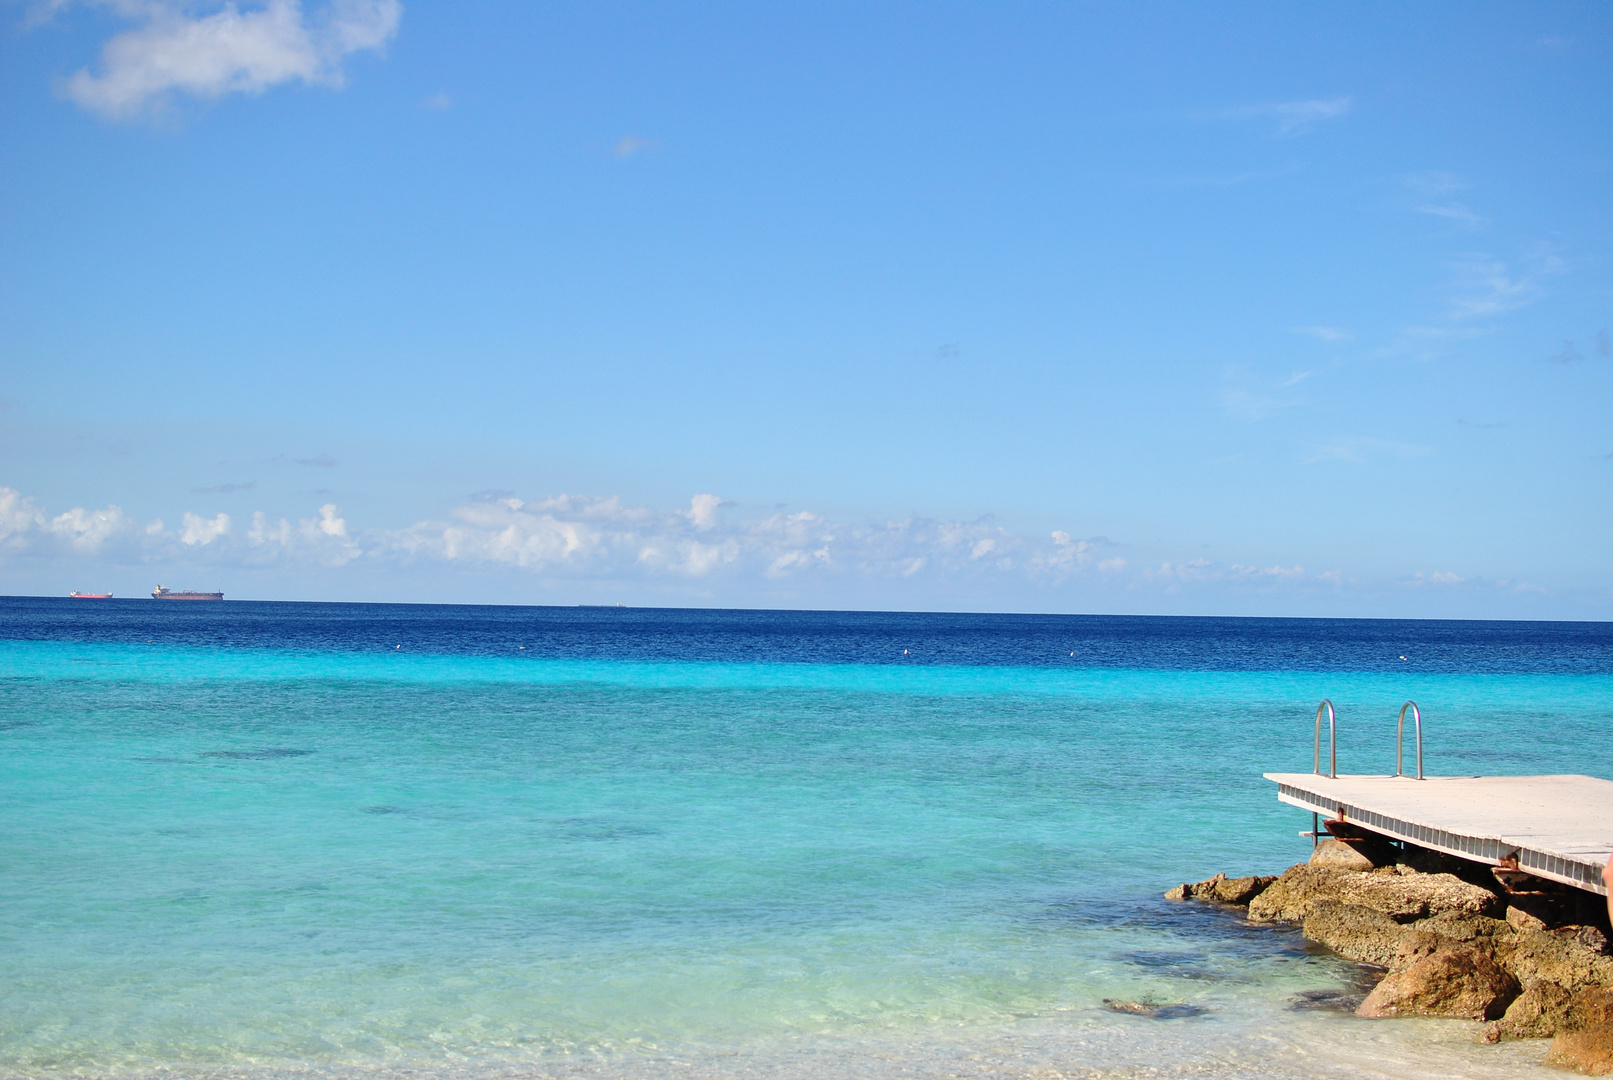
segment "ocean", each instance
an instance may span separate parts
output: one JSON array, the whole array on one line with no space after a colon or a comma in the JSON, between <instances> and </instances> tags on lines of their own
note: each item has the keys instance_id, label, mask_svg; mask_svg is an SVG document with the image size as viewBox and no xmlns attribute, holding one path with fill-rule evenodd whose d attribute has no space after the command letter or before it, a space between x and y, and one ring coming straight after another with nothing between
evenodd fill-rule
<instances>
[{"instance_id":1,"label":"ocean","mask_svg":"<svg viewBox=\"0 0 1613 1080\"><path fill-rule=\"evenodd\" d=\"M1477 1046L1475 1023L1355 1019L1361 973L1288 930L1246 926L1234 913L1162 900L1164 889L1220 871L1273 873L1308 856L1310 815L1280 804L1262 771L1309 771L1317 701L1338 706L1340 772L1392 772L1399 705L1421 706L1429 774L1613 772L1613 624L902 614L0 598L0 1075L31 1077L1067 1077L1545 1077L1542 1042ZM1117 1014L1106 998L1164 1005L1157 1017Z\"/></svg>"}]
</instances>

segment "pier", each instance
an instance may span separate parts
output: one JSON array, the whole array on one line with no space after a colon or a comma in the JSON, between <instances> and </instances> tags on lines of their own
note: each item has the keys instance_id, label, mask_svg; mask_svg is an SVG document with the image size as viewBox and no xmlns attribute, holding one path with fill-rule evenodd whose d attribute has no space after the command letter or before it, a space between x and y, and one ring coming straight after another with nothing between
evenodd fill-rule
<instances>
[{"instance_id":1,"label":"pier","mask_svg":"<svg viewBox=\"0 0 1613 1080\"><path fill-rule=\"evenodd\" d=\"M1396 774L1337 776L1337 724L1332 701L1323 700L1316 711L1313 773L1264 773L1277 786L1279 800L1340 823L1442 853L1606 895L1601 873L1613 854L1613 781L1578 775L1424 777L1422 717L1416 702L1407 701L1400 711L1396 729ZM1408 713L1414 725L1415 775L1405 774L1405 736ZM1322 773L1322 717L1328 720L1329 770ZM1319 836L1319 826L1308 835Z\"/></svg>"},{"instance_id":2,"label":"pier","mask_svg":"<svg viewBox=\"0 0 1613 1080\"><path fill-rule=\"evenodd\" d=\"M1397 840L1492 866L1512 866L1538 877L1603 895L1607 894L1600 874L1613 852L1613 782L1583 775L1431 777L1267 773L1264 778L1276 782L1280 801Z\"/></svg>"}]
</instances>

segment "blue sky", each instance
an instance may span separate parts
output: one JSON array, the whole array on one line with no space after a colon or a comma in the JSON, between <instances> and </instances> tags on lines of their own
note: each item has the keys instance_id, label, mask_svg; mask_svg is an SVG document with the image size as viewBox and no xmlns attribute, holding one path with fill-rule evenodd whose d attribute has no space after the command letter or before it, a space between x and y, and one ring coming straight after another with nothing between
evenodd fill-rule
<instances>
[{"instance_id":1,"label":"blue sky","mask_svg":"<svg viewBox=\"0 0 1613 1080\"><path fill-rule=\"evenodd\" d=\"M305 4L63 0L0 5L0 593L205 586L242 598L1589 619L1613 618L1613 11L1605 5L1120 6L995 4L642 5L313 0Z\"/></svg>"}]
</instances>

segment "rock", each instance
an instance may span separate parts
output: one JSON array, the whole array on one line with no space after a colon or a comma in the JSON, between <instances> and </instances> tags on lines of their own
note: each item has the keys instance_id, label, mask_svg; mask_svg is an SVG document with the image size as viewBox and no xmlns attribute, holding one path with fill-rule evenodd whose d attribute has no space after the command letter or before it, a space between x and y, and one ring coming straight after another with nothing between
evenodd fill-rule
<instances>
[{"instance_id":1,"label":"rock","mask_svg":"<svg viewBox=\"0 0 1613 1080\"><path fill-rule=\"evenodd\" d=\"M1382 869L1371 872L1347 871L1303 864L1289 868L1251 902L1249 916L1255 922L1278 921L1302 922L1317 904L1327 901L1373 908L1401 922L1452 912L1470 915L1492 915L1501 913L1502 905L1496 894L1448 874L1423 874L1406 868Z\"/></svg>"},{"instance_id":2,"label":"rock","mask_svg":"<svg viewBox=\"0 0 1613 1080\"><path fill-rule=\"evenodd\" d=\"M1486 950L1473 944L1438 950L1405 970L1387 975L1361 1004L1356 1015L1371 1018L1419 1016L1487 1020L1498 1018L1521 990L1516 978L1494 961Z\"/></svg>"},{"instance_id":3,"label":"rock","mask_svg":"<svg viewBox=\"0 0 1613 1080\"><path fill-rule=\"evenodd\" d=\"M1328 1011L1351 1012L1360 1005L1362 995L1339 989L1314 989L1300 992L1290 998L1288 1008L1294 1011Z\"/></svg>"},{"instance_id":4,"label":"rock","mask_svg":"<svg viewBox=\"0 0 1613 1080\"><path fill-rule=\"evenodd\" d=\"M1613 1020L1573 1031L1561 1031L1555 1037L1548 1052L1545 1064L1559 1068L1576 1071L1586 1075L1603 1076L1613 1074Z\"/></svg>"},{"instance_id":5,"label":"rock","mask_svg":"<svg viewBox=\"0 0 1613 1080\"><path fill-rule=\"evenodd\" d=\"M1407 932L1406 928L1388 916L1374 909L1358 905L1346 905L1331 901L1322 901L1312 907L1311 913L1303 920L1303 933L1306 938L1324 945L1345 958L1386 968L1392 965L1400 946L1400 940Z\"/></svg>"},{"instance_id":6,"label":"rock","mask_svg":"<svg viewBox=\"0 0 1613 1080\"><path fill-rule=\"evenodd\" d=\"M1341 872L1322 867L1314 867L1301 864L1290 868L1281 875L1250 904L1249 918L1256 922L1279 921L1302 922L1316 904L1323 901L1340 902L1337 889L1337 878Z\"/></svg>"},{"instance_id":7,"label":"rock","mask_svg":"<svg viewBox=\"0 0 1613 1080\"><path fill-rule=\"evenodd\" d=\"M1358 871L1369 871L1376 868L1376 864L1370 858L1355 847L1340 839L1328 838L1317 843L1307 865L1343 870Z\"/></svg>"},{"instance_id":8,"label":"rock","mask_svg":"<svg viewBox=\"0 0 1613 1080\"><path fill-rule=\"evenodd\" d=\"M1544 920L1518 907L1509 905L1506 910L1505 921L1516 930L1544 930L1548 928Z\"/></svg>"},{"instance_id":9,"label":"rock","mask_svg":"<svg viewBox=\"0 0 1613 1080\"><path fill-rule=\"evenodd\" d=\"M1176 900L1196 899L1241 906L1246 905L1276 880L1275 876L1249 876L1238 878L1227 878L1224 873L1219 873L1210 879L1194 884L1183 884L1164 893L1165 899Z\"/></svg>"},{"instance_id":10,"label":"rock","mask_svg":"<svg viewBox=\"0 0 1613 1080\"><path fill-rule=\"evenodd\" d=\"M1406 928L1398 938L1396 951L1386 965L1392 973L1404 971L1442 950L1463 947L1463 943L1456 942L1435 933Z\"/></svg>"},{"instance_id":11,"label":"rock","mask_svg":"<svg viewBox=\"0 0 1613 1080\"><path fill-rule=\"evenodd\" d=\"M1572 996L1563 1021L1563 1027L1570 1030L1590 1027L1613 1021L1613 987L1603 986L1593 986L1582 990Z\"/></svg>"},{"instance_id":12,"label":"rock","mask_svg":"<svg viewBox=\"0 0 1613 1080\"><path fill-rule=\"evenodd\" d=\"M1434 934L1456 941L1471 941L1483 938L1510 937L1515 930L1503 920L1483 915L1470 915L1454 911L1447 911L1411 924L1413 929Z\"/></svg>"},{"instance_id":13,"label":"rock","mask_svg":"<svg viewBox=\"0 0 1613 1080\"><path fill-rule=\"evenodd\" d=\"M1494 1043L1509 1039L1549 1038L1555 1035L1564 1025L1572 995L1566 990L1554 984L1541 982L1525 990L1514 1000L1500 1019L1487 1025L1482 1036L1482 1042Z\"/></svg>"},{"instance_id":14,"label":"rock","mask_svg":"<svg viewBox=\"0 0 1613 1080\"><path fill-rule=\"evenodd\" d=\"M1103 1004L1112 1011L1156 1019L1175 1019L1201 1015L1205 1011L1200 1007L1184 1003L1159 1003L1147 1000L1137 1001L1114 999L1104 999Z\"/></svg>"},{"instance_id":15,"label":"rock","mask_svg":"<svg viewBox=\"0 0 1613 1080\"><path fill-rule=\"evenodd\" d=\"M1512 937L1513 946L1503 962L1525 987L1544 981L1554 983L1571 992L1593 985L1613 983L1613 956L1607 955L1607 939L1596 927L1569 926L1553 930L1521 930Z\"/></svg>"}]
</instances>

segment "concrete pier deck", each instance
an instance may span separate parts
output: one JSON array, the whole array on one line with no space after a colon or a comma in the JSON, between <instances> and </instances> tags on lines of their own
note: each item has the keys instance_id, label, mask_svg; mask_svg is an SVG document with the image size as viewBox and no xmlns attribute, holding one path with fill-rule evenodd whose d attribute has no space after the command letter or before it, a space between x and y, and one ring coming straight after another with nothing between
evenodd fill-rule
<instances>
[{"instance_id":1,"label":"concrete pier deck","mask_svg":"<svg viewBox=\"0 0 1613 1080\"><path fill-rule=\"evenodd\" d=\"M1326 776L1312 773L1269 773L1264 776L1278 784L1280 801L1397 839L1493 866L1512 856L1519 868L1539 877L1605 895L1601 872L1613 851L1613 782L1582 775L1463 777Z\"/></svg>"}]
</instances>

